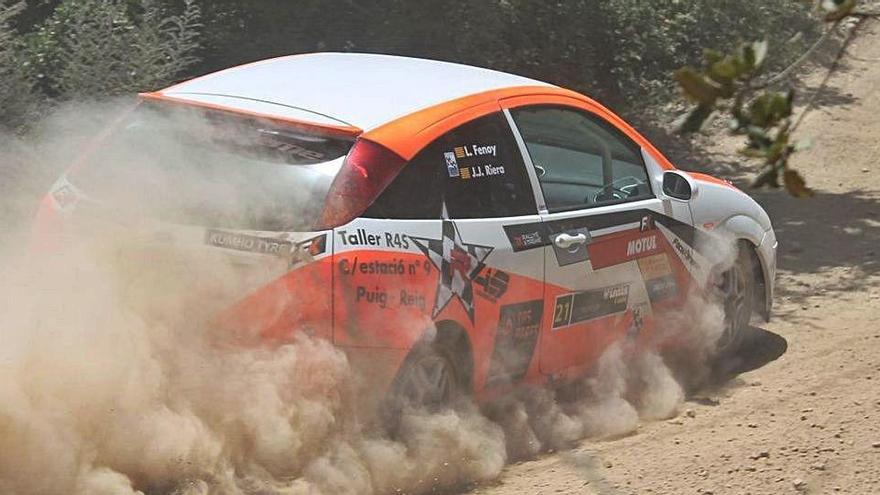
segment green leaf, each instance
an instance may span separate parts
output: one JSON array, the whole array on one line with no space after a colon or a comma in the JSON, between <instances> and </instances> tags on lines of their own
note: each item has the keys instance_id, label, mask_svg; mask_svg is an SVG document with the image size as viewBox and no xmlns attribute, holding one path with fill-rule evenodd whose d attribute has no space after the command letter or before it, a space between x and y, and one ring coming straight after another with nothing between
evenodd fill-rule
<instances>
[{"instance_id":1,"label":"green leaf","mask_svg":"<svg viewBox=\"0 0 880 495\"><path fill-rule=\"evenodd\" d=\"M698 104L710 106L713 106L719 95L718 88L712 84L703 76L694 69L690 67L684 67L676 71L675 77L687 97Z\"/></svg>"},{"instance_id":2,"label":"green leaf","mask_svg":"<svg viewBox=\"0 0 880 495\"><path fill-rule=\"evenodd\" d=\"M765 41L754 42L752 45L755 59L754 62L754 66L758 68L762 67L767 57L769 46L768 41L764 40Z\"/></svg>"},{"instance_id":3,"label":"green leaf","mask_svg":"<svg viewBox=\"0 0 880 495\"><path fill-rule=\"evenodd\" d=\"M715 81L721 84L729 84L740 75L737 66L729 56L712 64L707 71L708 76Z\"/></svg>"},{"instance_id":4,"label":"green leaf","mask_svg":"<svg viewBox=\"0 0 880 495\"><path fill-rule=\"evenodd\" d=\"M705 59L706 66L710 66L720 61L724 58L724 55L720 52L716 50L710 49L705 49L703 55L704 61Z\"/></svg>"}]
</instances>

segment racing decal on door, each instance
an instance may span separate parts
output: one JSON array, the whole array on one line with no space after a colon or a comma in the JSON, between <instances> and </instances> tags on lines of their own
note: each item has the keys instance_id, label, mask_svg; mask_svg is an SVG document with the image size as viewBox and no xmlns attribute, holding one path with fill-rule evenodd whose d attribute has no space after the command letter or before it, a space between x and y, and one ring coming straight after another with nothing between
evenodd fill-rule
<instances>
[{"instance_id":1,"label":"racing decal on door","mask_svg":"<svg viewBox=\"0 0 880 495\"><path fill-rule=\"evenodd\" d=\"M599 245L588 246L591 264L594 270L605 268L621 264L658 253L663 249L660 240L660 236L655 230L654 234L649 232L634 238L629 231L625 234L608 238Z\"/></svg>"},{"instance_id":2,"label":"racing decal on door","mask_svg":"<svg viewBox=\"0 0 880 495\"><path fill-rule=\"evenodd\" d=\"M625 312L628 308L630 285L629 283L557 296L555 303L552 328L555 330L579 323L585 322Z\"/></svg>"},{"instance_id":3,"label":"racing decal on door","mask_svg":"<svg viewBox=\"0 0 880 495\"><path fill-rule=\"evenodd\" d=\"M440 239L429 239L409 237L440 273L432 318L436 318L452 299L458 299L463 306L471 322L474 323L474 296L473 283L475 278L482 272L485 265L485 260L492 251L493 247L464 243L453 221L444 219L442 223L442 235Z\"/></svg>"},{"instance_id":4,"label":"racing decal on door","mask_svg":"<svg viewBox=\"0 0 880 495\"><path fill-rule=\"evenodd\" d=\"M477 292L477 295L494 303L506 294L510 283L510 275L502 270L486 267L472 280L481 290Z\"/></svg>"},{"instance_id":5,"label":"racing decal on door","mask_svg":"<svg viewBox=\"0 0 880 495\"><path fill-rule=\"evenodd\" d=\"M703 286L707 283L711 269L709 261L693 247L693 245L686 242L668 227L661 224L657 226L674 250L677 256L697 283Z\"/></svg>"},{"instance_id":6,"label":"racing decal on door","mask_svg":"<svg viewBox=\"0 0 880 495\"><path fill-rule=\"evenodd\" d=\"M662 239L666 240L675 248L678 242L677 254L682 257L695 279L705 281L705 258L699 254L697 247L708 243L703 242L709 235L688 224L651 210L639 209L596 215L587 215L542 223L522 224L503 227L515 252L547 246L553 246L559 267L589 260L593 269L600 269L618 265L657 254L663 250ZM554 237L563 233L574 235L583 234L588 238L580 249L566 249L556 246L553 242Z\"/></svg>"},{"instance_id":7,"label":"racing decal on door","mask_svg":"<svg viewBox=\"0 0 880 495\"><path fill-rule=\"evenodd\" d=\"M501 306L487 381L487 386L493 386L520 381L525 377L534 354L538 339L543 310L543 299Z\"/></svg>"},{"instance_id":8,"label":"racing decal on door","mask_svg":"<svg viewBox=\"0 0 880 495\"><path fill-rule=\"evenodd\" d=\"M529 223L527 224L504 225L503 228L514 252L520 252L543 247L548 244L547 237L543 223Z\"/></svg>"},{"instance_id":9,"label":"racing decal on door","mask_svg":"<svg viewBox=\"0 0 880 495\"><path fill-rule=\"evenodd\" d=\"M678 285L672 271L672 267L666 254L661 253L650 257L639 259L638 264L650 301L655 303L673 298L678 295Z\"/></svg>"}]
</instances>

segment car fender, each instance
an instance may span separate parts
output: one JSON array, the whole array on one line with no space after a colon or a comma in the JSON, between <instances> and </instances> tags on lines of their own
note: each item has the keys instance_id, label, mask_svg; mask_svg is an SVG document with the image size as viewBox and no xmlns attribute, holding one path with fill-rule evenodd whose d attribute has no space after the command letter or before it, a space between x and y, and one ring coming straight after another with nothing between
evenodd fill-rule
<instances>
[{"instance_id":1,"label":"car fender","mask_svg":"<svg viewBox=\"0 0 880 495\"><path fill-rule=\"evenodd\" d=\"M765 231L759 223L751 217L742 214L738 214L728 218L722 223L714 228L718 231L729 234L734 238L747 240L755 247L760 246L765 235Z\"/></svg>"},{"instance_id":2,"label":"car fender","mask_svg":"<svg viewBox=\"0 0 880 495\"><path fill-rule=\"evenodd\" d=\"M771 312L774 289L776 262L776 242L769 216L755 200L729 183L700 174L690 174L699 184L700 194L695 196L691 205L695 226L730 236L737 240L748 240L754 249L754 253L760 265L759 295L762 299L756 302L762 316L768 321Z\"/></svg>"},{"instance_id":3,"label":"car fender","mask_svg":"<svg viewBox=\"0 0 880 495\"><path fill-rule=\"evenodd\" d=\"M753 240L756 244L760 243L763 233L772 227L769 217L762 207L752 198L728 182L723 181L701 174L688 172L689 175L699 184L699 192L692 201L692 212L697 226L709 229L722 225L734 217L743 216L751 220L759 226L759 232Z\"/></svg>"}]
</instances>

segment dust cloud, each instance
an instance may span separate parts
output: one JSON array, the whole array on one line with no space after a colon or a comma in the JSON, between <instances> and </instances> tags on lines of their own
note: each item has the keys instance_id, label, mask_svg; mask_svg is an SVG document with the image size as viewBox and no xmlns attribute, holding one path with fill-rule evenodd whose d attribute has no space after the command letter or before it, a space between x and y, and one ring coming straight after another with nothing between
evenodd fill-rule
<instances>
[{"instance_id":1,"label":"dust cloud","mask_svg":"<svg viewBox=\"0 0 880 495\"><path fill-rule=\"evenodd\" d=\"M0 243L0 491L9 494L314 494L423 493L495 479L510 460L528 458L551 449L563 449L584 438L610 438L634 432L640 422L673 417L684 400L686 376L702 373L724 316L716 306L695 295L686 310L666 318L658 334L677 334L697 344L691 359L671 367L661 350L621 341L605 351L594 374L561 390L524 388L487 407L470 404L439 412L404 410L393 436L359 406L365 390L342 352L327 342L302 335L283 345L242 345L238 336L224 335L211 325L211 317L242 293L241 288L272 276L272 267L245 273L221 256L143 248L162 198L139 199L98 220L84 219L76 227L90 234L85 238L65 238L50 256L33 256L28 227L39 198L99 130L131 107L126 101L102 105L75 106L56 113L25 138L0 136L2 231ZM150 152L117 147L104 159L148 182L154 158L181 164L188 156L184 145L167 136L150 144ZM205 171L185 171L190 191L166 190L167 197L199 195L204 206L225 203L225 215L237 194L213 186ZM113 191L123 197L136 191Z\"/></svg>"}]
</instances>

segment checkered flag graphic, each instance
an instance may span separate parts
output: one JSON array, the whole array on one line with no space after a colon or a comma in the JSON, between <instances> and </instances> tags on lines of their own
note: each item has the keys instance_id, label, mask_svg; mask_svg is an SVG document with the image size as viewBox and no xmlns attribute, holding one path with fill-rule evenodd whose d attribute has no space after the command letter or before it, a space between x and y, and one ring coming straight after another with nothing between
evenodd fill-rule
<instances>
[{"instance_id":1,"label":"checkered flag graphic","mask_svg":"<svg viewBox=\"0 0 880 495\"><path fill-rule=\"evenodd\" d=\"M422 252L427 256L440 273L434 309L432 315L433 319L437 317L453 298L458 298L473 323L474 319L474 301L472 280L478 275L485 265L484 261L494 248L463 243L455 225L452 221L444 219L442 225L442 234L440 240L426 239L412 239Z\"/></svg>"}]
</instances>

